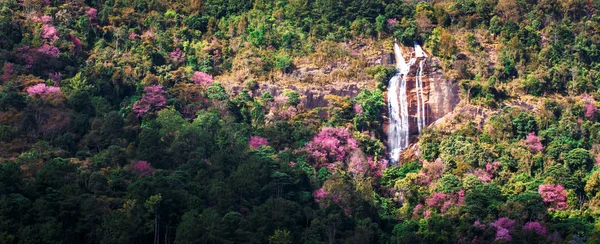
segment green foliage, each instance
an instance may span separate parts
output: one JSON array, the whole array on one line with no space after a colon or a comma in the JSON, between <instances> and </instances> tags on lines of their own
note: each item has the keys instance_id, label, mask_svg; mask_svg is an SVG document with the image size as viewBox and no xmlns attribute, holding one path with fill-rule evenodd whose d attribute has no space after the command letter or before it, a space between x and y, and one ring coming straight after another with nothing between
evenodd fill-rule
<instances>
[{"instance_id":1,"label":"green foliage","mask_svg":"<svg viewBox=\"0 0 600 244\"><path fill-rule=\"evenodd\" d=\"M492 223L503 217L517 221L509 233L514 243L574 242L597 242L600 204L598 167L600 128L594 106L600 98L600 28L599 5L593 1L510 1L476 0L435 1L321 0L251 1L239 0L141 1L8 1L0 2L0 243L408 243L501 242ZM390 79L397 71L385 56L394 40L410 48L417 41L428 53L425 88L429 91L428 116L437 118L451 105L439 103L437 93L457 90L462 100L456 111L412 137L400 163L378 172L387 157L384 95ZM356 150L332 166L316 169L307 162L306 145L324 125L347 128L357 143ZM302 92L319 84L347 82L366 88L354 97L327 95L328 108L309 109L321 97ZM131 110L144 93L142 87L162 85L166 102L158 111L139 117ZM551 209L538 190L541 184L562 185L566 190L567 209ZM60 95L48 99L28 96L27 88L39 83L60 87ZM544 150L532 153L523 141L532 131L541 139ZM192 75L197 71L209 73L218 81L208 86L193 84ZM527 222L538 222L548 231L546 236L523 229ZM264 137L269 144L253 150L248 147L250 136ZM60 52L57 58L44 57L38 48L51 46ZM275 102L273 95L282 89L268 84L289 86ZM430 202L432 196L443 197L443 206ZM46 35L53 27L58 32L56 41ZM300 85L293 82L298 76L305 78ZM138 169L141 162L151 173Z\"/></svg>"},{"instance_id":2,"label":"green foliage","mask_svg":"<svg viewBox=\"0 0 600 244\"><path fill-rule=\"evenodd\" d=\"M461 189L462 184L460 180L456 175L450 174L446 174L440 179L439 184L436 190L445 193L453 193Z\"/></svg>"},{"instance_id":3,"label":"green foliage","mask_svg":"<svg viewBox=\"0 0 600 244\"><path fill-rule=\"evenodd\" d=\"M514 134L520 138L525 138L525 136L532 132L537 132L537 123L534 117L530 114L525 112L521 112L517 117L512 120Z\"/></svg>"},{"instance_id":4,"label":"green foliage","mask_svg":"<svg viewBox=\"0 0 600 244\"><path fill-rule=\"evenodd\" d=\"M565 157L565 166L572 171L577 171L575 170L582 169L588 171L593 167L594 161L588 150L583 149L581 148L577 148L568 152Z\"/></svg>"},{"instance_id":5,"label":"green foliage","mask_svg":"<svg viewBox=\"0 0 600 244\"><path fill-rule=\"evenodd\" d=\"M213 83L210 87L207 88L208 98L223 101L227 99L228 99L228 95L225 90L225 89L220 83L216 82L217 83Z\"/></svg>"}]
</instances>

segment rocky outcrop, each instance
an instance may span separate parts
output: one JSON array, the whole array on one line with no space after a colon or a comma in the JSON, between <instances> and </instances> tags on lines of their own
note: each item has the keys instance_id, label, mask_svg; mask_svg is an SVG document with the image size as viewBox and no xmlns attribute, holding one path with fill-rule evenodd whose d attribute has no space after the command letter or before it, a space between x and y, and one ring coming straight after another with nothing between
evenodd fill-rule
<instances>
[{"instance_id":1,"label":"rocky outcrop","mask_svg":"<svg viewBox=\"0 0 600 244\"><path fill-rule=\"evenodd\" d=\"M439 119L452 112L460 101L458 94L459 88L456 82L444 78L444 73L440 66L440 60L436 57L430 57L426 59L422 76L425 105L425 119L426 125L430 125ZM417 120L417 91L416 86L418 71L418 62L423 59L419 59L410 68L407 79L407 90L408 110L410 119L409 124L409 130L412 142L416 141L418 133ZM402 51L405 55L405 60L410 60L410 57L414 57L414 50L405 47ZM387 128L387 124L383 127Z\"/></svg>"}]
</instances>

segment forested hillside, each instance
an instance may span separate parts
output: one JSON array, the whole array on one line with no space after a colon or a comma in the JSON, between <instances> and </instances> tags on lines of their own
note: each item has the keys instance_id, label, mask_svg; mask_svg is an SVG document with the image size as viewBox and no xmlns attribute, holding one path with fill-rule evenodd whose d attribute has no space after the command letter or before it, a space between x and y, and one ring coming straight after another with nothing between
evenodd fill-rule
<instances>
[{"instance_id":1,"label":"forested hillside","mask_svg":"<svg viewBox=\"0 0 600 244\"><path fill-rule=\"evenodd\" d=\"M600 0L447 0L431 1L363 0L0 0L0 243L278 243L599 243L600 239L600 115ZM409 48L416 42L436 61L435 66L459 90L460 104L451 112L414 135L397 165L389 162L386 97L389 79L397 72L390 56L395 42ZM301 89L322 89L318 99ZM349 85L361 91L337 89Z\"/></svg>"}]
</instances>

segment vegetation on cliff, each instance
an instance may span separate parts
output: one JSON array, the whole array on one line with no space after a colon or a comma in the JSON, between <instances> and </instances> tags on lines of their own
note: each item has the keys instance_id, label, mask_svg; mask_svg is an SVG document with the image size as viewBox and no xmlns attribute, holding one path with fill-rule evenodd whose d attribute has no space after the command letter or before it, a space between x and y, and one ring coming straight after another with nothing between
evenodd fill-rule
<instances>
[{"instance_id":1,"label":"vegetation on cliff","mask_svg":"<svg viewBox=\"0 0 600 244\"><path fill-rule=\"evenodd\" d=\"M573 0L518 1L514 0L399 1L377 0L172 0L0 0L0 243L464 243L519 242L542 243L596 242L600 240L600 115L597 108L600 97L600 2ZM388 166L384 127L385 106L384 93L393 70L381 56L391 50L393 40L409 45L416 41L438 58L447 78L460 84L462 104L453 115L425 130L418 140L418 157L404 159L399 165ZM257 88L261 83L318 85L369 80L371 85L355 97L327 96L328 106L314 109L305 107L306 98L292 89L275 94ZM298 79L297 71L318 70L310 79Z\"/></svg>"}]
</instances>

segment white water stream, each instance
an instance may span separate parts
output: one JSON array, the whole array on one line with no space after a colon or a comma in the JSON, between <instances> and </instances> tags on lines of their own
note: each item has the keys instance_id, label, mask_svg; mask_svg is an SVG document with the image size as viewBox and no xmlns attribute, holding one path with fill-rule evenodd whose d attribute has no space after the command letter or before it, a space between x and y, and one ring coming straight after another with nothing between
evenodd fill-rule
<instances>
[{"instance_id":1,"label":"white water stream","mask_svg":"<svg viewBox=\"0 0 600 244\"><path fill-rule=\"evenodd\" d=\"M394 50L396 61L396 65L397 73L391 79L389 83L387 96L388 100L389 121L388 136L388 141L390 152L390 161L393 165L397 163L401 152L408 147L410 134L409 129L409 118L407 90L407 77L410 70L410 67L414 65L418 58L420 58L416 81L417 119L417 125L419 133L426 126L425 107L425 101L423 95L423 84L422 80L423 66L427 55L418 44L415 43L415 54L416 58L411 58L407 64L398 45L394 43Z\"/></svg>"}]
</instances>

